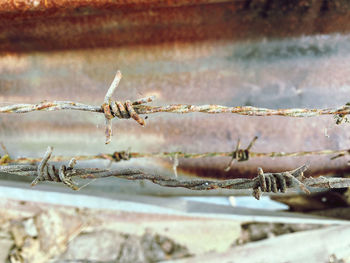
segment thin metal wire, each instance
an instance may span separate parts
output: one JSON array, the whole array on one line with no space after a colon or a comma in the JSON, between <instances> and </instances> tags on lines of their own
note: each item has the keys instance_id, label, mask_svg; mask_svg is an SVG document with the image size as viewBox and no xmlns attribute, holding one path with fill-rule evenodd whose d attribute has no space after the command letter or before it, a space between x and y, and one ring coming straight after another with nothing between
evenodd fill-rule
<instances>
[{"instance_id":1,"label":"thin metal wire","mask_svg":"<svg viewBox=\"0 0 350 263\"><path fill-rule=\"evenodd\" d=\"M174 152L161 152L151 153L139 152L121 151L117 151L112 154L105 153L96 155L87 155L65 156L55 156L51 157L51 161L57 162L68 161L74 158L79 161L85 161L89 160L102 159L109 160L114 162L125 161L129 160L133 158L175 158L194 159L216 157L233 157L238 155L233 152L216 152L196 153ZM327 150L311 151L289 152L253 152L249 151L249 158L268 157L272 158L279 157L300 157L307 156L330 155L335 155L329 159L333 160L350 154L350 149L337 150L325 149ZM0 165L9 164L15 164L36 163L41 161L41 158L36 158L24 157L15 159L11 159L8 155L4 155L7 157ZM248 159L244 160L247 161Z\"/></svg>"},{"instance_id":2,"label":"thin metal wire","mask_svg":"<svg viewBox=\"0 0 350 263\"><path fill-rule=\"evenodd\" d=\"M75 160L71 160L67 167L63 165L58 169L53 165L47 163L53 150L50 146L39 164L21 164L0 166L0 174L6 174L24 176L35 176L32 186L41 181L48 181L62 183L74 190L81 190L72 180L73 177L78 177L82 179L96 179L110 177L115 177L130 180L147 180L164 187L181 187L193 190L209 190L221 188L222 189L253 189L253 195L256 199L260 199L262 192L279 192L284 193L289 188L299 187L304 192L309 193L307 187L338 188L350 187L350 178L328 178L324 177L312 178L305 178L303 175L308 167L304 165L294 170L277 173L264 173L262 169L258 167L258 176L252 179L242 179L218 180L214 181L208 180L183 180L158 175L148 174L138 170L113 170L93 168L75 168Z\"/></svg>"},{"instance_id":3,"label":"thin metal wire","mask_svg":"<svg viewBox=\"0 0 350 263\"><path fill-rule=\"evenodd\" d=\"M122 76L119 70L114 79L105 96L104 103L100 106L89 105L81 103L69 101L61 101L43 102L36 104L19 104L4 106L0 107L0 113L25 113L37 111L79 110L100 113L104 113L106 120L106 143L110 142L112 134L112 120L114 117L121 118L132 118L144 127L145 121L139 115L144 114L161 113L190 113L197 112L213 114L226 113L232 113L249 116L271 116L275 115L279 116L296 117L311 117L323 115L334 115L337 125L348 121L347 116L350 112L350 105L349 103L344 106L336 108L318 109L293 108L289 109L271 109L247 106L241 107L232 107L217 105L200 105L174 104L163 106L150 106L142 105L154 100L155 96L143 98L133 102L128 100L124 103L117 101L113 102L111 98L119 83Z\"/></svg>"},{"instance_id":4,"label":"thin metal wire","mask_svg":"<svg viewBox=\"0 0 350 263\"><path fill-rule=\"evenodd\" d=\"M311 117L323 115L348 115L350 112L350 107L349 103L344 106L336 108L318 109L295 108L287 109L270 109L247 106L241 107L240 106L232 107L217 105L200 105L178 104L172 104L164 106L149 106L137 104L140 101L150 102L154 100L155 96L151 96L132 102L132 104L134 109L137 114L168 113L192 113L197 112L214 114L225 113L232 113L250 116L271 116L302 117ZM76 110L100 113L104 113L101 106L90 105L71 101L54 101L50 102L44 102L36 104L17 104L0 107L0 113L26 113L38 111Z\"/></svg>"}]
</instances>

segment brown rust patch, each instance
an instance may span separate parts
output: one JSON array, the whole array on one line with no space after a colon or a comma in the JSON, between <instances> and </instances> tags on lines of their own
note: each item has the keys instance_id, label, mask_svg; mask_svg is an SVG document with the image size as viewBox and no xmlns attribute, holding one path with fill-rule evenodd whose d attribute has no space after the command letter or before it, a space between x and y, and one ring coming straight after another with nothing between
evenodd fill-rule
<instances>
[{"instance_id":1,"label":"brown rust patch","mask_svg":"<svg viewBox=\"0 0 350 263\"><path fill-rule=\"evenodd\" d=\"M44 104L40 106L36 109L41 110L42 110L46 108L48 108L56 105L53 103L47 103L45 104Z\"/></svg>"},{"instance_id":2,"label":"brown rust patch","mask_svg":"<svg viewBox=\"0 0 350 263\"><path fill-rule=\"evenodd\" d=\"M216 40L223 39L236 40L266 37L284 37L338 32L342 33L349 32L350 28L349 17L350 5L343 1L326 1L327 8L315 1L294 0L292 4L278 0L268 1L194 1L187 0L177 1L138 1L134 0L122 1L90 1L88 5L86 1L78 1L56 0L47 2L47 6L42 0L36 7L31 1L25 2L21 5L15 5L9 0L0 5L0 51L12 51L17 52L37 50L76 49L86 48L111 47L126 45L144 45L173 42L192 42L206 40Z\"/></svg>"}]
</instances>

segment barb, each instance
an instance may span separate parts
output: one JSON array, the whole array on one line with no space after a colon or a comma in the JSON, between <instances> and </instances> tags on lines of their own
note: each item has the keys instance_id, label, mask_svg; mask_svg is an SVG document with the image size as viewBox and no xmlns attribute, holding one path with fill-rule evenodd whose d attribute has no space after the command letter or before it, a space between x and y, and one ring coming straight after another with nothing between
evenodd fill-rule
<instances>
[{"instance_id":1,"label":"barb","mask_svg":"<svg viewBox=\"0 0 350 263\"><path fill-rule=\"evenodd\" d=\"M274 115L292 117L312 117L322 115L334 115L337 125L348 121L346 117L350 112L350 103L338 108L318 109L305 109L301 108L283 109L272 109L253 107L249 106L243 107L232 107L217 105L198 105L174 104L163 106L147 106L143 104L154 101L155 96L146 97L132 102L128 100L123 103L118 101L112 101L112 95L118 86L122 76L121 72L117 71L116 75L104 98L104 103L100 106L89 105L81 103L69 101L61 101L43 102L36 104L18 104L0 107L0 113L27 113L37 111L75 110L102 113L105 115L106 123L106 144L111 141L112 131L112 118L126 119L131 118L144 127L146 121L138 115L144 114L161 113L192 113L197 112L213 114L226 113L231 113L250 116L272 116Z\"/></svg>"},{"instance_id":2,"label":"barb","mask_svg":"<svg viewBox=\"0 0 350 263\"><path fill-rule=\"evenodd\" d=\"M51 156L53 149L53 148L49 146L42 160L39 164L37 171L38 175L33 181L31 184L31 186L35 186L39 181L45 179L45 175L47 179L50 175L50 179L55 180L54 176L54 166L47 166L47 163ZM49 169L48 168L52 168L49 172ZM46 170L44 169L46 168ZM45 173L44 171L45 170Z\"/></svg>"},{"instance_id":3,"label":"barb","mask_svg":"<svg viewBox=\"0 0 350 263\"><path fill-rule=\"evenodd\" d=\"M226 172L228 172L236 159L238 161L236 162L246 161L249 159L250 151L250 150L255 142L258 138L259 137L255 136L246 149L240 149L240 139L238 139L235 151L233 152L232 153L232 158L230 162L226 168L225 169Z\"/></svg>"},{"instance_id":4,"label":"barb","mask_svg":"<svg viewBox=\"0 0 350 263\"><path fill-rule=\"evenodd\" d=\"M179 165L178 155L176 153L175 156L172 158L170 159L173 160L173 168L172 166L174 174L175 178L176 178L178 177L177 168Z\"/></svg>"},{"instance_id":5,"label":"barb","mask_svg":"<svg viewBox=\"0 0 350 263\"><path fill-rule=\"evenodd\" d=\"M339 153L338 152L336 156L331 157L331 160L334 160L338 158L343 157L346 155L350 155L350 149L348 150L343 151Z\"/></svg>"},{"instance_id":6,"label":"barb","mask_svg":"<svg viewBox=\"0 0 350 263\"><path fill-rule=\"evenodd\" d=\"M0 154L0 165L2 165L10 162L11 159L8 151L6 147L3 143L4 142L0 142L0 146L2 149L4 153L4 154L2 157Z\"/></svg>"},{"instance_id":7,"label":"barb","mask_svg":"<svg viewBox=\"0 0 350 263\"><path fill-rule=\"evenodd\" d=\"M105 133L106 137L106 144L110 143L112 134L112 120L115 116L120 119L124 118L125 119L132 118L142 126L146 125L144 119L139 116L134 109L133 105L140 105L144 103L151 102L155 97L150 97L133 102L133 103L129 100L125 101L125 104L119 101L111 102L111 98L114 92L118 86L122 76L121 72L118 70L114 79L112 83L105 96L104 102L101 107L105 116L106 122L106 129Z\"/></svg>"},{"instance_id":8,"label":"barb","mask_svg":"<svg viewBox=\"0 0 350 263\"><path fill-rule=\"evenodd\" d=\"M304 179L303 172L307 170L307 165L304 165L292 171L288 171L279 173L269 173L265 174L262 169L263 168L258 167L258 175L256 179L254 179L258 182L253 188L253 196L258 200L259 200L263 192L270 192L277 193L279 190L281 193L285 193L289 185L299 186L301 190L310 195L310 192L304 184L296 178Z\"/></svg>"},{"instance_id":9,"label":"barb","mask_svg":"<svg viewBox=\"0 0 350 263\"><path fill-rule=\"evenodd\" d=\"M67 176L67 171L75 172L74 171L74 167L76 163L76 161L73 157L70 162L69 161L68 168L64 165L61 165L59 169L55 168L55 166L47 164L51 156L53 149L53 148L49 146L42 160L39 164L37 170L37 175L36 177L31 184L31 186L35 186L39 181L52 181L61 182L63 183L74 190L78 190L80 188L72 181L71 177Z\"/></svg>"},{"instance_id":10,"label":"barb","mask_svg":"<svg viewBox=\"0 0 350 263\"><path fill-rule=\"evenodd\" d=\"M335 120L337 125L344 123L348 123L350 122L348 116L346 114L338 113L339 114L334 115ZM350 106L350 103L346 103L345 107L346 106Z\"/></svg>"},{"instance_id":11,"label":"barb","mask_svg":"<svg viewBox=\"0 0 350 263\"><path fill-rule=\"evenodd\" d=\"M111 157L112 157L111 161L119 162L119 161L123 160L127 161L125 160L130 160L131 156L129 148L127 151L115 152L113 153ZM107 158L110 156L106 155L104 155L108 157Z\"/></svg>"},{"instance_id":12,"label":"barb","mask_svg":"<svg viewBox=\"0 0 350 263\"><path fill-rule=\"evenodd\" d=\"M5 146L3 142L0 142L0 147L1 147L5 154L5 155L9 155L9 153L6 146Z\"/></svg>"}]
</instances>

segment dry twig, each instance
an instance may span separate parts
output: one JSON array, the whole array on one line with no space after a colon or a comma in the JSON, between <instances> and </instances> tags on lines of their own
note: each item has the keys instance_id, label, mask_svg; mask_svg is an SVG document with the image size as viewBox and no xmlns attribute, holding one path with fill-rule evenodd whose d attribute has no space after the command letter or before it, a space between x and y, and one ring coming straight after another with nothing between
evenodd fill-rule
<instances>
[{"instance_id":1,"label":"dry twig","mask_svg":"<svg viewBox=\"0 0 350 263\"><path fill-rule=\"evenodd\" d=\"M310 117L322 115L334 115L337 124L347 121L346 117L350 112L350 103L338 108L318 109L303 109L298 108L286 109L270 109L247 106L243 107L230 107L218 105L197 105L175 104L163 106L147 106L142 104L154 101L155 96L143 98L133 102L128 100L123 103L118 101L113 102L111 98L119 83L122 76L119 70L105 96L104 103L100 106L89 105L70 101L61 101L43 102L36 104L18 104L0 107L0 113L25 113L37 111L76 110L103 113L106 119L106 143L110 143L112 132L112 120L114 117L121 118L132 118L144 127L145 121L138 115L145 114L149 114L161 112L170 113L189 113L198 112L214 114L223 113L232 113L250 116L270 116L275 115L293 117Z\"/></svg>"},{"instance_id":2,"label":"dry twig","mask_svg":"<svg viewBox=\"0 0 350 263\"><path fill-rule=\"evenodd\" d=\"M307 187L342 188L350 186L350 179L338 178L327 178L323 177L315 178L305 178L303 175L307 168L306 164L294 170L277 173L264 173L262 169L258 167L258 176L252 179L240 179L218 180L214 181L208 180L180 180L177 178L172 178L156 175L147 174L141 171L135 170L113 170L93 168L75 168L75 160L71 160L68 167L62 165L59 169L48 162L52 152L52 148L50 146L39 164L21 164L0 166L0 172L8 174L23 176L35 176L32 186L41 181L50 181L63 183L74 190L80 189L72 180L73 176L84 179L95 179L109 177L116 177L129 180L149 180L156 184L166 187L181 187L194 190L231 189L253 189L253 196L259 200L262 192L285 192L287 188L300 187L304 192L309 193Z\"/></svg>"}]
</instances>

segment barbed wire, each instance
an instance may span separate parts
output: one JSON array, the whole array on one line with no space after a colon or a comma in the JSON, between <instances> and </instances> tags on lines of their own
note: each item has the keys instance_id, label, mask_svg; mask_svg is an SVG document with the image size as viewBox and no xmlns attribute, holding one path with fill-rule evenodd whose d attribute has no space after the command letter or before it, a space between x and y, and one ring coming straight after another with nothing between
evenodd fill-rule
<instances>
[{"instance_id":1,"label":"barbed wire","mask_svg":"<svg viewBox=\"0 0 350 263\"><path fill-rule=\"evenodd\" d=\"M39 182L48 181L62 183L74 190L82 189L71 179L75 177L83 179L97 179L109 177L115 177L128 180L147 180L164 187L180 187L198 191L218 189L253 189L253 196L259 200L263 192L285 193L288 188L299 188L306 193L310 193L307 187L326 188L342 188L350 186L350 178L330 178L326 177L310 178L304 177L304 173L308 167L306 164L291 171L285 171L277 173L264 173L263 169L258 167L258 175L252 179L241 178L225 180L181 180L177 178L171 178L159 175L148 174L138 170L125 169L121 170L114 170L94 168L76 168L76 160L72 159L67 166L62 165L58 168L54 165L49 163L53 149L52 147L48 147L47 151L39 164L16 164L0 166L0 174L5 174L35 177L31 185L34 186Z\"/></svg>"},{"instance_id":2,"label":"barbed wire","mask_svg":"<svg viewBox=\"0 0 350 263\"><path fill-rule=\"evenodd\" d=\"M350 112L350 104L336 108L318 109L295 108L287 109L271 109L248 106L242 106L232 107L217 105L200 105L174 104L163 106L148 106L143 104L151 102L155 99L155 96L146 97L132 102L129 99L124 102L116 101L112 101L112 96L119 84L122 77L121 71L117 71L116 75L105 96L103 104L100 106L91 105L69 101L55 101L49 102L47 101L36 104L17 104L0 107L0 113L27 113L37 111L75 110L102 113L105 115L106 123L106 128L105 132L107 145L111 141L112 131L112 118L126 119L131 118L143 126L146 124L145 120L138 115L144 114L161 113L181 113L181 114L198 112L212 114L227 113L231 113L249 116L269 116L306 117L311 117L323 115L334 115L337 125L348 121L347 116Z\"/></svg>"},{"instance_id":3,"label":"barbed wire","mask_svg":"<svg viewBox=\"0 0 350 263\"><path fill-rule=\"evenodd\" d=\"M225 169L225 171L229 171L235 161L238 162L247 161L251 158L268 157L272 158L281 157L298 157L309 156L330 155L334 155L329 159L333 160L350 154L350 149L334 150L328 149L324 150L312 151L286 152L255 152L249 151L258 137L255 137L246 149L240 149L240 141L238 141L235 151L231 152L216 152L194 153L188 153L179 151L173 152L157 152L151 153L141 152L117 151L111 154L105 153L94 155L55 156L51 157L51 161L58 162L68 161L74 158L78 161L85 161L99 159L108 160L114 162L127 161L136 158L170 158L175 161L176 166L178 166L179 158L190 159L194 159L216 157L230 157L232 158L229 164ZM41 158L22 157L13 159L6 150L5 155L0 156L0 165L13 164L17 164L36 163L41 161Z\"/></svg>"}]
</instances>

